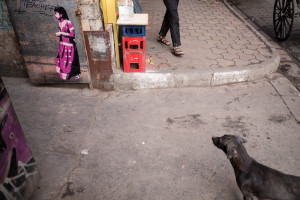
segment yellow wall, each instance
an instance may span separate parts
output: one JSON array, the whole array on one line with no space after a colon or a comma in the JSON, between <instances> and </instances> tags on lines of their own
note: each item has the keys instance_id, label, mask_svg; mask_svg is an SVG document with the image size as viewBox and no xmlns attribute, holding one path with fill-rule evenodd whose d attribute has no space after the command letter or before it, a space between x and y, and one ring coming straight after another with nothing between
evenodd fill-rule
<instances>
[{"instance_id":1,"label":"yellow wall","mask_svg":"<svg viewBox=\"0 0 300 200\"><path fill-rule=\"evenodd\" d=\"M120 67L120 62L118 42L118 27L116 23L117 19L117 14L118 6L117 8L118 2L118 0L100 0L100 4L103 12L104 21L105 25L108 24L113 24L114 38L115 46L115 50L117 63L117 67Z\"/></svg>"}]
</instances>

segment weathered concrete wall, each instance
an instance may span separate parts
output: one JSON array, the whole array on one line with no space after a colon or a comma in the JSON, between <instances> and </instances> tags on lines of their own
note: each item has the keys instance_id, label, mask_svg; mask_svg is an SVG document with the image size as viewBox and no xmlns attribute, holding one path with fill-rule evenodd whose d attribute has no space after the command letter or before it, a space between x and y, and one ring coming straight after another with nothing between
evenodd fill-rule
<instances>
[{"instance_id":1,"label":"weathered concrete wall","mask_svg":"<svg viewBox=\"0 0 300 200\"><path fill-rule=\"evenodd\" d=\"M81 15L81 19L82 27L83 31L97 31L103 29L102 14L101 15L100 5L100 1L98 0L78 0L78 5Z\"/></svg>"},{"instance_id":2,"label":"weathered concrete wall","mask_svg":"<svg viewBox=\"0 0 300 200\"><path fill-rule=\"evenodd\" d=\"M23 57L19 55L22 62L24 58L31 82L36 83L42 83L61 82L55 70L55 63L58 47L58 38L54 35L58 30L58 20L55 19L53 10L57 5L65 8L69 17L75 28L75 37L77 45L81 70L81 79L75 82L86 83L90 82L90 74L85 49L86 49L84 40L82 35L82 31L99 31L103 30L103 23L99 0L16 0L6 0L7 9L5 5L6 14L6 19L5 34L15 35L12 25L15 27L17 39L13 40L17 45L18 38L22 52ZM0 52L3 43L3 48L12 48L13 44L6 44L1 41ZM7 55L3 56L6 63L2 62L6 65L11 62ZM10 12L11 22L8 14L7 7ZM7 54L12 55L9 51L5 50ZM26 71L22 64L23 73ZM4 0L0 0L4 4L5 4ZM4 40L5 36L0 38Z\"/></svg>"},{"instance_id":3,"label":"weathered concrete wall","mask_svg":"<svg viewBox=\"0 0 300 200\"><path fill-rule=\"evenodd\" d=\"M0 76L8 76L23 77L27 77L27 73L24 64L23 58L20 51L19 45L17 41L11 20L9 14L6 4L4 0L0 0Z\"/></svg>"},{"instance_id":4,"label":"weathered concrete wall","mask_svg":"<svg viewBox=\"0 0 300 200\"><path fill-rule=\"evenodd\" d=\"M10 16L15 29L16 35L19 41L22 52L31 82L36 83L41 83L62 82L55 70L56 68L55 64L59 40L55 35L58 30L58 25L59 21L54 17L54 7L59 6L63 7L66 9L69 19L73 23L75 30L75 36L79 57L81 72L81 76L80 80L74 80L72 79L67 82L89 83L90 81L88 66L84 43L82 33L80 15L78 12L78 4L76 0L6 0L6 3L11 15Z\"/></svg>"}]
</instances>

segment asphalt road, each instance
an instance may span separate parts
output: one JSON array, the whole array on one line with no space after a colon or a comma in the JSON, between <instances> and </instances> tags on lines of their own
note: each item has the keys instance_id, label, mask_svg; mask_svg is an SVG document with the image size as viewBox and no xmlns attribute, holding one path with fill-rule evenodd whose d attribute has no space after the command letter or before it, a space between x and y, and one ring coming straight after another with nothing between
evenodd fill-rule
<instances>
[{"instance_id":1,"label":"asphalt road","mask_svg":"<svg viewBox=\"0 0 300 200\"><path fill-rule=\"evenodd\" d=\"M274 0L229 0L229 2L242 12L250 22L252 22L258 29L258 31L263 31L267 35L283 50L290 56L292 60L287 61L286 59L282 59L278 72L285 75L299 90L300 80L300 21L300 17L294 18L294 22L292 27L292 31L289 37L286 41L281 42L276 40L273 25L273 18ZM278 53L281 54L281 52Z\"/></svg>"}]
</instances>

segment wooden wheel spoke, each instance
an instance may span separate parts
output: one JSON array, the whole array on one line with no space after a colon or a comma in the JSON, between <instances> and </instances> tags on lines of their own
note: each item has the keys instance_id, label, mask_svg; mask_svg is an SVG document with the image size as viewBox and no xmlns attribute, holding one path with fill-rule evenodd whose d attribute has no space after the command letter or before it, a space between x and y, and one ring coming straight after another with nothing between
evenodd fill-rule
<instances>
[{"instance_id":1,"label":"wooden wheel spoke","mask_svg":"<svg viewBox=\"0 0 300 200\"><path fill-rule=\"evenodd\" d=\"M281 19L280 21L278 17L278 21L275 26L275 29L278 30L278 25L282 23L280 23L281 21Z\"/></svg>"},{"instance_id":2,"label":"wooden wheel spoke","mask_svg":"<svg viewBox=\"0 0 300 200\"><path fill-rule=\"evenodd\" d=\"M287 18L292 19L293 18L293 14L291 13L290 13L286 15Z\"/></svg>"},{"instance_id":3,"label":"wooden wheel spoke","mask_svg":"<svg viewBox=\"0 0 300 200\"><path fill-rule=\"evenodd\" d=\"M281 11L282 7L282 3L281 5L282 1L278 1L279 7Z\"/></svg>"},{"instance_id":4,"label":"wooden wheel spoke","mask_svg":"<svg viewBox=\"0 0 300 200\"><path fill-rule=\"evenodd\" d=\"M284 13L287 9L289 0L288 2L288 0L287 1L283 0L283 2L282 9Z\"/></svg>"},{"instance_id":5,"label":"wooden wheel spoke","mask_svg":"<svg viewBox=\"0 0 300 200\"><path fill-rule=\"evenodd\" d=\"M281 9L280 5L276 4L276 9L280 11Z\"/></svg>"},{"instance_id":6,"label":"wooden wheel spoke","mask_svg":"<svg viewBox=\"0 0 300 200\"><path fill-rule=\"evenodd\" d=\"M288 20L289 19L285 19L286 24L287 22L288 27L292 26L291 25Z\"/></svg>"}]
</instances>

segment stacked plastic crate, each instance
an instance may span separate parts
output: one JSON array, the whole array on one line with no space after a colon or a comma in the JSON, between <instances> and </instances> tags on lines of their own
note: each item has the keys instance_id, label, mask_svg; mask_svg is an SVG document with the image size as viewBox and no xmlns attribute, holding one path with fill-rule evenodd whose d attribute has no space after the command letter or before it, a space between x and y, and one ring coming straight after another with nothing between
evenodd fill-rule
<instances>
[{"instance_id":1,"label":"stacked plastic crate","mask_svg":"<svg viewBox=\"0 0 300 200\"><path fill-rule=\"evenodd\" d=\"M123 34L122 38L123 60L124 73L125 72L145 72L146 61L145 56L146 58L146 43L145 26L131 26L125 25L123 26L122 27L122 34Z\"/></svg>"}]
</instances>

